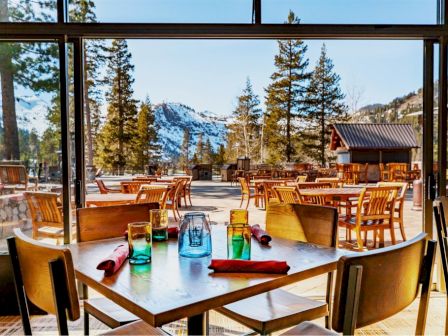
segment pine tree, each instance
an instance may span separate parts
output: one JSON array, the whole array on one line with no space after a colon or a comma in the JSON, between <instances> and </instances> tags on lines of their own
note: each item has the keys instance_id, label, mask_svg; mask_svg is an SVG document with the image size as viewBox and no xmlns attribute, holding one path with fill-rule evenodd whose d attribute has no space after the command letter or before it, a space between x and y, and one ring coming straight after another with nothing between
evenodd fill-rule
<instances>
[{"instance_id":1,"label":"pine tree","mask_svg":"<svg viewBox=\"0 0 448 336\"><path fill-rule=\"evenodd\" d=\"M183 137L183 141L181 147L181 151L179 161L179 165L184 172L189 165L190 163L189 153L190 139L190 133L188 128L185 128L184 131Z\"/></svg>"},{"instance_id":2,"label":"pine tree","mask_svg":"<svg viewBox=\"0 0 448 336\"><path fill-rule=\"evenodd\" d=\"M307 70L309 62L305 55L307 47L302 40L292 39L278 41L279 52L275 57L275 65L277 69L271 76L272 82L266 90L267 94L266 101L266 120L264 129L266 141L268 145L269 161L275 163L279 161L283 161L290 162L296 158L296 141L298 136L299 126L305 111L305 105L306 91L311 74ZM299 20L291 10L288 17L287 24L299 24Z\"/></svg>"},{"instance_id":3,"label":"pine tree","mask_svg":"<svg viewBox=\"0 0 448 336\"><path fill-rule=\"evenodd\" d=\"M215 155L214 160L214 164L218 165L220 166L224 164L226 159L225 156L225 152L226 154L225 148L223 144L220 144L217 152Z\"/></svg>"},{"instance_id":4,"label":"pine tree","mask_svg":"<svg viewBox=\"0 0 448 336\"><path fill-rule=\"evenodd\" d=\"M58 87L58 76L56 75L58 71L57 52L57 46L53 43L6 43L0 43L0 77L2 92L2 118L4 130L3 143L3 152L2 154L4 159L20 159L20 152L19 133L17 124L16 105L16 96L15 87L20 86L31 89L36 92L54 92ZM17 22L40 21L48 20L48 14L44 11L50 4L49 0L29 1L18 1L8 3L8 0L0 0L0 22ZM40 6L43 10L41 16L35 16L35 6Z\"/></svg>"},{"instance_id":5,"label":"pine tree","mask_svg":"<svg viewBox=\"0 0 448 336\"><path fill-rule=\"evenodd\" d=\"M347 106L342 102L345 97L340 88L340 77L334 71L334 66L332 60L328 58L326 48L324 43L321 50L321 54L313 73L308 90L307 99L307 106L308 110L307 121L307 128L304 139L305 141L304 150L307 155L318 162L323 166L328 162L328 147L330 142L331 130L330 125L337 122L347 121Z\"/></svg>"},{"instance_id":6,"label":"pine tree","mask_svg":"<svg viewBox=\"0 0 448 336\"><path fill-rule=\"evenodd\" d=\"M193 162L196 163L201 163L203 162L204 152L203 135L201 132L198 136L197 144L196 145L196 149L195 153L197 162Z\"/></svg>"},{"instance_id":7,"label":"pine tree","mask_svg":"<svg viewBox=\"0 0 448 336\"><path fill-rule=\"evenodd\" d=\"M202 163L208 164L212 164L213 163L214 155L213 147L212 147L210 139L208 138L203 148L203 154Z\"/></svg>"},{"instance_id":8,"label":"pine tree","mask_svg":"<svg viewBox=\"0 0 448 336\"><path fill-rule=\"evenodd\" d=\"M137 102L133 97L133 90L132 85L134 81L132 74L134 67L131 63L131 53L129 52L126 40L121 39L113 40L112 45L109 49L107 79L106 83L110 86L110 90L106 95L106 99L108 103L107 118L100 135L101 147L99 159L102 165L106 168L111 168L123 175L126 164L134 162L135 158L133 147L136 138L137 106Z\"/></svg>"},{"instance_id":9,"label":"pine tree","mask_svg":"<svg viewBox=\"0 0 448 336\"><path fill-rule=\"evenodd\" d=\"M137 134L135 150L136 154L136 168L144 172L145 166L149 163L156 163L160 158L159 156L160 146L157 142L157 131L155 125L155 116L148 96L141 104L137 122Z\"/></svg>"},{"instance_id":10,"label":"pine tree","mask_svg":"<svg viewBox=\"0 0 448 336\"><path fill-rule=\"evenodd\" d=\"M104 40L97 40L92 39L85 41L84 48L84 103L86 146L86 165L91 167L94 163L94 158L96 153L97 143L97 137L100 127L100 121L101 113L100 109L103 98L103 93L101 89L102 82L101 73L106 61L106 49ZM89 0L72 0L70 8L70 20L74 22L97 22L95 11L95 5L93 1Z\"/></svg>"},{"instance_id":11,"label":"pine tree","mask_svg":"<svg viewBox=\"0 0 448 336\"><path fill-rule=\"evenodd\" d=\"M260 102L258 96L253 91L252 85L249 78L246 80L246 85L242 93L238 98L238 103L237 107L233 113L234 122L229 127L228 137L231 137L232 146L236 145L244 150L245 156L252 158L257 152L259 147L260 131L260 118L261 110L259 107Z\"/></svg>"}]
</instances>

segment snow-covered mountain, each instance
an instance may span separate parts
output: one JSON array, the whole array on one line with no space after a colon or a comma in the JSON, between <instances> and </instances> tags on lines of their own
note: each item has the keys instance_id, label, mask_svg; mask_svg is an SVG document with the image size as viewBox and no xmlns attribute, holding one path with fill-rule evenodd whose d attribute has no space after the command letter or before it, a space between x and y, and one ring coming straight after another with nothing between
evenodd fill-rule
<instances>
[{"instance_id":1,"label":"snow-covered mountain","mask_svg":"<svg viewBox=\"0 0 448 336\"><path fill-rule=\"evenodd\" d=\"M219 145L225 141L227 118L218 116L209 111L199 112L185 105L178 103L163 103L154 106L156 125L158 125L158 131L159 141L162 146L165 158L167 158L179 155L183 139L184 130L188 129L190 133L190 148L191 154L195 150L199 134L203 133L203 140L204 144L209 138L214 150L218 149Z\"/></svg>"}]
</instances>

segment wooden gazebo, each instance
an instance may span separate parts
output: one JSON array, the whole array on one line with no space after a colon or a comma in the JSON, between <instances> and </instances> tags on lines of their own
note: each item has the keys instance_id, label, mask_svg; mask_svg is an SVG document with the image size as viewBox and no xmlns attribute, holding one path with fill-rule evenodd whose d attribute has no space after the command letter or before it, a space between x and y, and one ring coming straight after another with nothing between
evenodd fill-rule
<instances>
[{"instance_id":1,"label":"wooden gazebo","mask_svg":"<svg viewBox=\"0 0 448 336\"><path fill-rule=\"evenodd\" d=\"M412 156L411 150L419 147L412 124L370 124L346 123L332 125L332 133L330 146L330 150L334 151L337 156L337 163L369 163L368 173L370 181L379 180L379 163L387 164L393 162L411 164Z\"/></svg>"}]
</instances>

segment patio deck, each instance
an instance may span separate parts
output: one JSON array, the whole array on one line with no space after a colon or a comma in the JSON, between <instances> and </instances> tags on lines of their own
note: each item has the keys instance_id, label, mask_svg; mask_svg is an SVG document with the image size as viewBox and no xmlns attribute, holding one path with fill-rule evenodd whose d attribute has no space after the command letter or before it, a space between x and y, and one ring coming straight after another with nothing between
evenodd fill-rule
<instances>
[{"instance_id":1,"label":"patio deck","mask_svg":"<svg viewBox=\"0 0 448 336\"><path fill-rule=\"evenodd\" d=\"M238 208L240 201L240 191L239 186L230 186L229 182L207 181L194 181L192 185L192 195L193 207L184 207L180 209L181 213L192 211L202 211L208 213L213 224L222 225L229 220L229 209ZM396 334L407 335L414 334L418 305L418 299L412 305L399 314L389 319L358 331L358 335L377 335ZM430 307L428 313L427 334L434 335L443 334L445 317L445 294L432 291ZM212 312L210 316L212 335L240 335L250 330L217 313ZM325 277L318 277L311 280L301 282L287 287L291 292L313 298L324 299L325 285ZM422 222L422 212L412 210L412 191L408 191L405 203L405 214L406 235L410 238L421 232ZM54 317L42 316L44 317L34 317L32 323L36 335L52 335L57 331ZM0 335L10 335L20 333L20 319L16 317L0 317ZM252 201L249 207L249 224L260 224L264 225L265 211L255 207ZM167 330L177 335L185 335L185 320L167 325ZM95 335L105 331L107 327L91 318L91 334ZM72 334L82 335L82 319L71 325ZM88 192L97 192L96 186L88 184ZM386 245L390 244L390 236L386 233ZM115 179L106 179L106 183L112 183ZM322 326L324 322L322 318L319 322ZM402 236L397 234L398 242Z\"/></svg>"}]
</instances>

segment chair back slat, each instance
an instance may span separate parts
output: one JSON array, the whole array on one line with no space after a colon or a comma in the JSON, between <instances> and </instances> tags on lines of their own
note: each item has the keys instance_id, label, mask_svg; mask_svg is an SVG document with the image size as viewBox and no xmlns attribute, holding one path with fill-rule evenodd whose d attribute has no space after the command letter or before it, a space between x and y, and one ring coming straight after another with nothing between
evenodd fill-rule
<instances>
[{"instance_id":1,"label":"chair back slat","mask_svg":"<svg viewBox=\"0 0 448 336\"><path fill-rule=\"evenodd\" d=\"M149 185L150 183L146 181L122 181L121 183L120 181L121 188L121 192L123 193L130 194L137 194L140 189L142 185Z\"/></svg>"},{"instance_id":2,"label":"chair back slat","mask_svg":"<svg viewBox=\"0 0 448 336\"><path fill-rule=\"evenodd\" d=\"M142 185L136 197L136 204L145 203L159 203L162 209L164 208L168 194L167 188L159 185Z\"/></svg>"},{"instance_id":3,"label":"chair back slat","mask_svg":"<svg viewBox=\"0 0 448 336\"><path fill-rule=\"evenodd\" d=\"M34 304L41 309L50 314L57 314L56 310L49 265L49 261L56 260L60 260L64 266L66 286L66 292L65 303L67 310L67 316L72 322L80 318L80 311L76 286L75 274L71 252L68 248L43 244L24 235L18 228L14 230L15 237L9 239L14 239L17 256L14 256L12 250L11 257L17 257L20 265L20 273L26 297Z\"/></svg>"},{"instance_id":4,"label":"chair back slat","mask_svg":"<svg viewBox=\"0 0 448 336\"><path fill-rule=\"evenodd\" d=\"M332 189L333 188L338 188L342 187L342 185L341 181L338 177L332 178L328 177L324 177L326 178L316 178L316 183L330 183Z\"/></svg>"},{"instance_id":5,"label":"chair back slat","mask_svg":"<svg viewBox=\"0 0 448 336\"><path fill-rule=\"evenodd\" d=\"M108 194L108 191L103 180L99 179L95 179L96 182L98 187L101 194Z\"/></svg>"},{"instance_id":6,"label":"chair back slat","mask_svg":"<svg viewBox=\"0 0 448 336\"><path fill-rule=\"evenodd\" d=\"M146 203L144 204L121 205L113 206L83 208L77 209L77 215L78 219L77 224L77 236L78 242L82 242L103 239L122 237L127 229L128 222L150 221L149 211L152 209L159 209L159 203Z\"/></svg>"},{"instance_id":7,"label":"chair back slat","mask_svg":"<svg viewBox=\"0 0 448 336\"><path fill-rule=\"evenodd\" d=\"M243 177L238 177L237 179L240 184L241 189L241 193L244 195L249 195L250 193L249 185L248 184L247 180Z\"/></svg>"},{"instance_id":8,"label":"chair back slat","mask_svg":"<svg viewBox=\"0 0 448 336\"><path fill-rule=\"evenodd\" d=\"M289 239L308 242L324 246L335 247L337 243L337 226L338 218L337 209L333 208L313 205L293 204L272 204L266 211L266 229L268 233L274 237Z\"/></svg>"},{"instance_id":9,"label":"chair back slat","mask_svg":"<svg viewBox=\"0 0 448 336\"><path fill-rule=\"evenodd\" d=\"M300 203L300 196L295 187L285 186L274 186L272 189L277 199L278 198L280 202L281 203Z\"/></svg>"},{"instance_id":10,"label":"chair back slat","mask_svg":"<svg viewBox=\"0 0 448 336\"><path fill-rule=\"evenodd\" d=\"M387 187L370 187L364 188L360 195L358 203L357 214L361 221L372 220L390 219L393 215L392 211L393 211L395 205L395 201L398 193L398 187L389 186Z\"/></svg>"},{"instance_id":11,"label":"chair back slat","mask_svg":"<svg viewBox=\"0 0 448 336\"><path fill-rule=\"evenodd\" d=\"M344 256L338 261L332 324L333 329L338 332L342 332L344 327L344 318L348 303L347 298L349 278L349 273L351 266L362 266L362 277L359 295L358 311L356 319L356 328L360 328L385 319L401 311L415 300L418 294L424 261L426 246L426 234L422 233L415 238L406 242L383 249L361 253L356 253Z\"/></svg>"}]
</instances>

